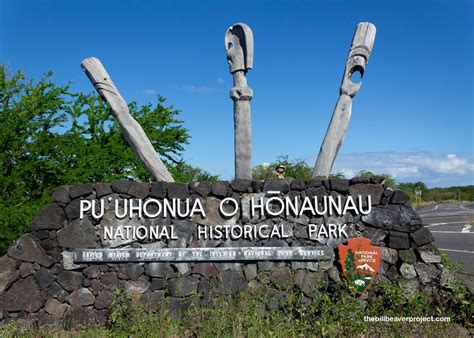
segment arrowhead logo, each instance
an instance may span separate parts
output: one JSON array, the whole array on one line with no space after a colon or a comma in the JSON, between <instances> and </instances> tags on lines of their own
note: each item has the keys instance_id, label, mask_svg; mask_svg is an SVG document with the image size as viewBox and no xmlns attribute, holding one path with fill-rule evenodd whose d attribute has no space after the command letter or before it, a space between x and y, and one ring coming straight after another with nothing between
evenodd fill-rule
<instances>
[{"instance_id":1,"label":"arrowhead logo","mask_svg":"<svg viewBox=\"0 0 474 338\"><path fill-rule=\"evenodd\" d=\"M340 263L342 267L343 273L350 285L354 286L357 292L362 294L368 290L371 285L380 265L381 255L381 248L370 245L370 239L360 237L356 238L348 239L347 245L342 244L338 246Z\"/></svg>"}]
</instances>

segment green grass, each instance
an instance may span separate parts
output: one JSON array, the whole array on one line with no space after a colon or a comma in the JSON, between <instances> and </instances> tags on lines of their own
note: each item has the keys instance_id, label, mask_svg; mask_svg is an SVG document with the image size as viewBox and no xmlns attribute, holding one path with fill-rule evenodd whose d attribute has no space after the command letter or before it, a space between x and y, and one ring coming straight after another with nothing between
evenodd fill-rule
<instances>
[{"instance_id":1,"label":"green grass","mask_svg":"<svg viewBox=\"0 0 474 338\"><path fill-rule=\"evenodd\" d=\"M229 337L284 337L349 335L350 336L372 335L383 336L404 336L416 334L428 336L466 336L473 327L473 310L472 295L461 284L454 284L451 289L440 294L442 301L436 304L433 298L421 293L409 293L400 286L392 285L372 289L372 297L356 297L348 287L342 286L330 293L321 285L315 287L315 298L310 300L293 287L279 290L286 295L284 299L275 299L269 294L275 290L270 283L253 289L248 289L236 297L224 296L216 297L211 305L207 307L191 306L189 310L179 315L168 312L165 302L155 311L151 311L139 302L138 298L120 294L110 313L105 327L71 331L65 331L59 327L44 327L21 332L13 322L0 328L0 337L23 336L48 337L52 336L65 337L73 336L86 337L168 337L172 336ZM450 316L451 323L369 323L363 321L364 316Z\"/></svg>"}]
</instances>

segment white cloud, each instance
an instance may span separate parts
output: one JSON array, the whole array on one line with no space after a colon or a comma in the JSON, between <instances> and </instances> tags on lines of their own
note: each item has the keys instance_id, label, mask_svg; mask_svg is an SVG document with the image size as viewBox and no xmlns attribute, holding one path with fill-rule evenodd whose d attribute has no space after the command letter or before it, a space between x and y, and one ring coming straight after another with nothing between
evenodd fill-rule
<instances>
[{"instance_id":1,"label":"white cloud","mask_svg":"<svg viewBox=\"0 0 474 338\"><path fill-rule=\"evenodd\" d=\"M422 153L421 154L411 155L404 157L402 156L396 160L401 164L408 166L403 169L410 169L405 171L401 171L399 174L403 175L404 173L413 174L420 172L443 174L449 174L464 175L474 172L474 163L469 158L461 158L453 154L444 155L437 155Z\"/></svg>"},{"instance_id":2,"label":"white cloud","mask_svg":"<svg viewBox=\"0 0 474 338\"><path fill-rule=\"evenodd\" d=\"M391 175L399 182L422 181L428 184L428 186L441 186L474 184L474 160L466 156L460 156L453 154L435 154L427 152L401 153L399 152L373 152L365 153L339 154L334 165L333 172L340 172L344 173L346 177L352 177L357 174L360 170L368 170L379 174L383 173Z\"/></svg>"}]
</instances>

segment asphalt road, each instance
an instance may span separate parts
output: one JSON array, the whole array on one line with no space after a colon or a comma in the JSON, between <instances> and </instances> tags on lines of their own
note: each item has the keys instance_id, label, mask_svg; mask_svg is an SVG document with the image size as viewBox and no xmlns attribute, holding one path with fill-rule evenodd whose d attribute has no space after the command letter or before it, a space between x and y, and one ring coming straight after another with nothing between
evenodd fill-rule
<instances>
[{"instance_id":1,"label":"asphalt road","mask_svg":"<svg viewBox=\"0 0 474 338\"><path fill-rule=\"evenodd\" d=\"M448 203L426 206L418 209L418 214L422 219L425 226L429 228L435 239L435 244L439 250L444 251L454 264L459 261L465 271L462 275L471 282L469 284L474 283L474 203Z\"/></svg>"}]
</instances>

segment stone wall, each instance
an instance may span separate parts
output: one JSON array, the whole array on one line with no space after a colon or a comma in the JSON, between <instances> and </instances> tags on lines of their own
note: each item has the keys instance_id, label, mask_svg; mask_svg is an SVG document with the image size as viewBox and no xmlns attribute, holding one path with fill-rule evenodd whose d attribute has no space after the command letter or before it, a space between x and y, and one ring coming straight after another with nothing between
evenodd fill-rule
<instances>
[{"instance_id":1,"label":"stone wall","mask_svg":"<svg viewBox=\"0 0 474 338\"><path fill-rule=\"evenodd\" d=\"M349 223L349 237L366 237L371 239L373 245L382 247L382 262L375 280L375 284L402 283L412 290L421 290L429 294L448 284L454 276L441 265L441 257L433 242L432 236L412 207L405 193L385 187L382 176L368 178L360 177L349 180L285 180L249 181L245 180L192 183L188 184L155 182L150 184L128 181L68 186L60 186L52 195L53 202L43 207L30 225L28 233L22 236L0 260L0 321L18 320L35 321L42 324L59 321L70 326L78 324L86 325L103 323L114 299L114 290L119 287L123 292L138 294L143 302L153 308L165 300L172 310L184 309L193 302L206 306L215 294L235 294L270 276L273 283L287 285L291 282L310 299L314 291L313 286L322 281L329 289L342 283L343 277L337 261L337 246L346 240L330 239L322 242L334 249L336 259L331 263L298 262L150 263L92 264L75 265L72 260L73 248L134 247L138 248L246 246L304 246L317 244L315 240L309 239L305 230L308 224L319 224L331 222ZM281 218L262 215L256 220L244 208L238 218L223 220L217 212L218 201L230 196L239 201L275 190L290 196L345 196L372 195L372 211L368 216L349 214L340 217L326 216L317 218L306 216ZM183 198L201 198L208 214L208 219L148 219L116 220L112 210L112 201L108 205L106 214L99 220L89 217L79 220L80 199L113 201L118 198ZM223 224L223 222L242 224L249 223L283 224L294 235L287 239L273 239L254 241L196 241L196 229L199 224ZM121 222L127 222L134 226L142 224L173 224L180 239L151 243L103 240L101 228L106 224L117 225ZM276 297L285 297L276 285L272 292Z\"/></svg>"}]
</instances>

